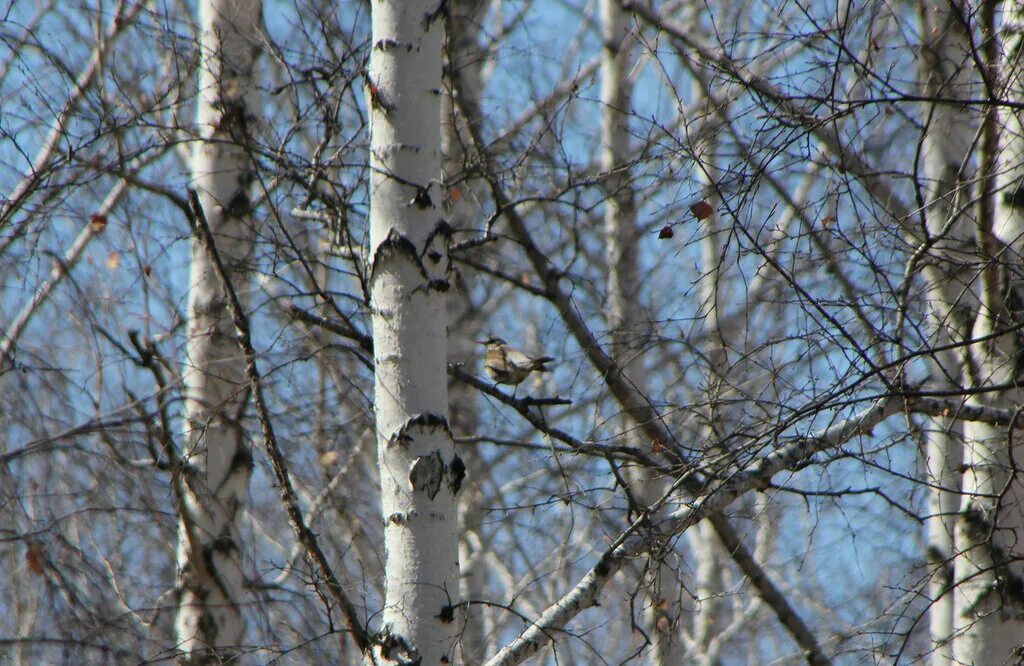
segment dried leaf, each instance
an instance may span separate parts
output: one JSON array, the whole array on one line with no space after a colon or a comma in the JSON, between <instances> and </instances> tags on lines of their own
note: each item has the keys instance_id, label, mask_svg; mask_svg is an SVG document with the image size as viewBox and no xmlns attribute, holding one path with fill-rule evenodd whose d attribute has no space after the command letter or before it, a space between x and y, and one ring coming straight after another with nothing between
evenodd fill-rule
<instances>
[{"instance_id":1,"label":"dried leaf","mask_svg":"<svg viewBox=\"0 0 1024 666\"><path fill-rule=\"evenodd\" d=\"M658 239L671 239L674 235L671 225L665 225L660 231L658 235Z\"/></svg>"},{"instance_id":2,"label":"dried leaf","mask_svg":"<svg viewBox=\"0 0 1024 666\"><path fill-rule=\"evenodd\" d=\"M26 568L33 574L43 576L43 570L42 547L37 543L31 543L27 545L25 553L25 562Z\"/></svg>"},{"instance_id":3,"label":"dried leaf","mask_svg":"<svg viewBox=\"0 0 1024 666\"><path fill-rule=\"evenodd\" d=\"M691 205L690 210L698 220L702 220L711 216L715 209L707 202L702 200Z\"/></svg>"},{"instance_id":4,"label":"dried leaf","mask_svg":"<svg viewBox=\"0 0 1024 666\"><path fill-rule=\"evenodd\" d=\"M106 267L110 270L115 270L119 267L120 263L120 255L116 250L112 250L108 255L105 263Z\"/></svg>"},{"instance_id":5,"label":"dried leaf","mask_svg":"<svg viewBox=\"0 0 1024 666\"><path fill-rule=\"evenodd\" d=\"M320 454L319 459L319 464L323 467L328 468L338 463L340 456L337 452L328 450Z\"/></svg>"},{"instance_id":6,"label":"dried leaf","mask_svg":"<svg viewBox=\"0 0 1024 666\"><path fill-rule=\"evenodd\" d=\"M107 219L105 215L99 214L93 214L90 218L90 224L94 233L99 233L103 231L107 225Z\"/></svg>"}]
</instances>

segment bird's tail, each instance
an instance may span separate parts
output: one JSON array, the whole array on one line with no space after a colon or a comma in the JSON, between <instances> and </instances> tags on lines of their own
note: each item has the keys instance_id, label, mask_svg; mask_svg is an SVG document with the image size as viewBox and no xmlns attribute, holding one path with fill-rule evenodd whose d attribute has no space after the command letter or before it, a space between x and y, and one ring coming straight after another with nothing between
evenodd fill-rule
<instances>
[{"instance_id":1,"label":"bird's tail","mask_svg":"<svg viewBox=\"0 0 1024 666\"><path fill-rule=\"evenodd\" d=\"M550 371L550 368L546 367L546 364L557 360L553 357L544 356L532 360L533 371L546 372Z\"/></svg>"}]
</instances>

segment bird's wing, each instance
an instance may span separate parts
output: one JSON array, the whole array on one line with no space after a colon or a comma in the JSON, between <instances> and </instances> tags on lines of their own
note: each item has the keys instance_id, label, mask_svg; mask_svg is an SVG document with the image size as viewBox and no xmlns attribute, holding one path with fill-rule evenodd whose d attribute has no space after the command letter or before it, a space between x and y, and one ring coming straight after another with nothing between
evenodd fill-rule
<instances>
[{"instance_id":1,"label":"bird's wing","mask_svg":"<svg viewBox=\"0 0 1024 666\"><path fill-rule=\"evenodd\" d=\"M534 361L532 358L521 352L513 350L509 350L506 354L506 358L509 364L520 369L531 369L534 365Z\"/></svg>"}]
</instances>

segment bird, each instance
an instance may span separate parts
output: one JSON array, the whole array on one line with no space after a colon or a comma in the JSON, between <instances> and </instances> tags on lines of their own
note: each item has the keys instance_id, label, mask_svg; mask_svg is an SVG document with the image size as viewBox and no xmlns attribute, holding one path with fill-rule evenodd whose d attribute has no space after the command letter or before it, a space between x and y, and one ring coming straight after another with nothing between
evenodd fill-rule
<instances>
[{"instance_id":1,"label":"bird","mask_svg":"<svg viewBox=\"0 0 1024 666\"><path fill-rule=\"evenodd\" d=\"M531 357L522 352L508 346L506 341L498 337L491 337L477 342L486 346L486 351L484 359L484 367L487 373L496 383L516 386L526 379L532 372L546 372L551 370L545 366L556 359L549 356Z\"/></svg>"}]
</instances>

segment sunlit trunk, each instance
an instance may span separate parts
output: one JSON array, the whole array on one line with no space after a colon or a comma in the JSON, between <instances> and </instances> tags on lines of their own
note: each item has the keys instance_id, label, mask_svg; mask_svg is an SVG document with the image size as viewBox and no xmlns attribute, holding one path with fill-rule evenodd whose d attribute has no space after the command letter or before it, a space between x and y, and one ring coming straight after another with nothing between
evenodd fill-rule
<instances>
[{"instance_id":1,"label":"sunlit trunk","mask_svg":"<svg viewBox=\"0 0 1024 666\"><path fill-rule=\"evenodd\" d=\"M466 123L479 123L479 101L482 91L481 73L483 54L478 42L483 19L491 0L451 0L447 28L445 95L442 99L442 165L446 181L456 180L446 193L446 207L449 221L455 233L478 234L485 216L480 203L480 181L460 180L466 170L465 135L459 135ZM488 544L484 535L481 484L488 470L475 447L467 447L463 454L468 471L467 484L460 496L460 527L459 555L461 566L460 592L463 600L484 600L486 593ZM476 340L485 336L480 328L486 320L473 301L471 286L478 276L471 267L460 266L448 295L449 331L453 332L448 338L448 357L450 361L472 372L482 351ZM465 382L453 381L448 384L452 431L457 436L471 436L477 434L479 418L478 392ZM459 643L461 659L468 664L483 663L487 633L488 609L479 603L464 608L465 626Z\"/></svg>"},{"instance_id":2,"label":"sunlit trunk","mask_svg":"<svg viewBox=\"0 0 1024 666\"><path fill-rule=\"evenodd\" d=\"M1021 465L1024 458L1024 433L1020 427L968 422L965 427L963 494L956 530L954 617L956 634L953 653L955 663L982 665L1021 662L1024 631L1024 547L1024 478ZM1020 278L1024 262L1024 132L1019 110L1006 108L999 112L1000 139L995 171L995 208L991 231L983 218L979 224L978 245L982 258L982 302L974 329L975 344L971 347L974 387L986 390L970 395L968 404L1020 410L1024 397L1021 385L1024 349L1019 331L1024 318L1024 280ZM1024 79L1020 71L1019 52L1024 43L1024 4L1007 5L1003 28L1003 75L1007 98L1016 102L1024 101Z\"/></svg>"},{"instance_id":3,"label":"sunlit trunk","mask_svg":"<svg viewBox=\"0 0 1024 666\"><path fill-rule=\"evenodd\" d=\"M250 448L241 421L247 398L244 365L224 293L209 254L198 239L192 239L188 311L188 339L183 373L185 422L184 468L179 486L178 603L175 627L176 645L183 661L221 663L236 654L243 643L244 629L242 613L245 591L238 526L245 506L252 467ZM254 237L249 192L253 177L253 162L249 148L250 129L253 122L253 61L260 50L261 2L257 0L208 0L201 3L201 69L198 97L198 141L192 157L192 178L229 279L240 296L246 293Z\"/></svg>"},{"instance_id":4,"label":"sunlit trunk","mask_svg":"<svg viewBox=\"0 0 1024 666\"><path fill-rule=\"evenodd\" d=\"M923 107L924 134L921 145L922 190L926 196L924 213L933 253L941 257L941 262L926 261L927 313L930 332L935 345L945 349L930 356L932 371L931 389L950 390L960 386L963 351L951 346L964 341L970 332L970 321L976 311L973 259L975 222L972 217L970 176L973 171L971 156L979 125L977 112L969 107L938 103ZM927 542L929 617L932 646L931 659L934 664L947 664L952 656L950 638L954 630L952 585L955 523L960 501L960 467L963 451L963 426L949 417L925 418L925 462L928 487ZM970 54L970 39L957 15L961 8L949 3L934 6L926 3L921 9L925 39L919 60L923 93L940 100L970 97L974 69Z\"/></svg>"},{"instance_id":5,"label":"sunlit trunk","mask_svg":"<svg viewBox=\"0 0 1024 666\"><path fill-rule=\"evenodd\" d=\"M444 29L444 5L436 2L386 0L372 4L372 40L367 89L371 118L370 286L375 362L375 402L386 555L383 627L374 650L377 659L405 659L425 664L453 663L460 632L458 546L456 500L466 469L455 452L448 421L446 303L450 267L447 249L450 231L444 217L439 181L441 172L440 96L442 92L442 37Z\"/></svg>"},{"instance_id":6,"label":"sunlit trunk","mask_svg":"<svg viewBox=\"0 0 1024 666\"><path fill-rule=\"evenodd\" d=\"M638 237L636 206L630 167L630 126L632 85L627 74L631 61L628 49L629 16L617 0L601 0L601 10L603 47L601 57L601 164L605 186L604 220L607 239L608 282L606 311L613 342L612 355L620 367L627 369L633 382L642 390L647 382L641 363L633 363L645 323L638 302ZM680 663L679 617L680 613L677 574L666 560L672 558L663 554L662 558L650 561L645 582L646 594L643 610L645 620L643 629L653 644L648 659L656 666ZM647 507L655 503L667 489L667 482L645 467L631 467L629 476L634 496ZM625 444L643 451L651 446L627 418L623 418Z\"/></svg>"}]
</instances>

